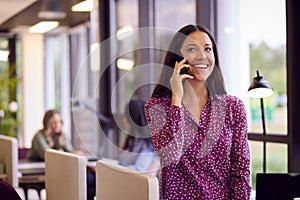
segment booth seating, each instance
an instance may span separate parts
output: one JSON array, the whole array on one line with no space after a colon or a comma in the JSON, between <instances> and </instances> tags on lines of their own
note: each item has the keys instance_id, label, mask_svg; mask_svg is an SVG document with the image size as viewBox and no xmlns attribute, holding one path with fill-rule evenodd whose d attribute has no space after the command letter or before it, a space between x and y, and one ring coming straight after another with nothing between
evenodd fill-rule
<instances>
[{"instance_id":1,"label":"booth seating","mask_svg":"<svg viewBox=\"0 0 300 200\"><path fill-rule=\"evenodd\" d=\"M0 173L0 179L1 179L7 182L15 188L18 187L19 183L18 178L18 143L16 138L2 135L0 135L0 162L2 165L4 173Z\"/></svg>"},{"instance_id":2,"label":"booth seating","mask_svg":"<svg viewBox=\"0 0 300 200\"><path fill-rule=\"evenodd\" d=\"M70 199L75 200L86 200L87 196L86 175L86 157L69 153L51 149L47 149L45 153L45 174L46 182L45 180L46 196L46 200L66 200Z\"/></svg>"},{"instance_id":3,"label":"booth seating","mask_svg":"<svg viewBox=\"0 0 300 200\"><path fill-rule=\"evenodd\" d=\"M1 165L4 169L4 173L0 173L0 179L5 181L9 183L12 187L17 188L21 188L24 190L25 200L28 199L27 191L31 188L37 190L40 196L40 192L44 187L44 163L37 163L26 161L28 162L24 162L24 160L20 161L18 142L16 138L8 136L0 135L0 161Z\"/></svg>"},{"instance_id":4,"label":"booth seating","mask_svg":"<svg viewBox=\"0 0 300 200\"><path fill-rule=\"evenodd\" d=\"M25 159L23 160L19 160L18 165L19 175L19 187L23 189L24 190L25 200L29 199L28 197L28 193L29 189L33 189L36 190L41 200L41 191L46 188L45 187L45 163L43 162L33 162Z\"/></svg>"},{"instance_id":5,"label":"booth seating","mask_svg":"<svg viewBox=\"0 0 300 200\"><path fill-rule=\"evenodd\" d=\"M121 166L120 165L116 165L102 161L97 161L96 166L96 199L99 200L135 200L159 200L159 188L158 181L157 177L137 172Z\"/></svg>"}]
</instances>

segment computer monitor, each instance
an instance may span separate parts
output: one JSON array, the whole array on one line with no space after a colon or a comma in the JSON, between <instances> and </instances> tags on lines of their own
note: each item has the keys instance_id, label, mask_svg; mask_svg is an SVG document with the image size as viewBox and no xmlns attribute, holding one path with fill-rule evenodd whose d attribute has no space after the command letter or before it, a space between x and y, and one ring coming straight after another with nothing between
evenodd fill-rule
<instances>
[{"instance_id":1,"label":"computer monitor","mask_svg":"<svg viewBox=\"0 0 300 200\"><path fill-rule=\"evenodd\" d=\"M258 173L256 177L256 200L292 200L296 197L300 197L300 173Z\"/></svg>"}]
</instances>

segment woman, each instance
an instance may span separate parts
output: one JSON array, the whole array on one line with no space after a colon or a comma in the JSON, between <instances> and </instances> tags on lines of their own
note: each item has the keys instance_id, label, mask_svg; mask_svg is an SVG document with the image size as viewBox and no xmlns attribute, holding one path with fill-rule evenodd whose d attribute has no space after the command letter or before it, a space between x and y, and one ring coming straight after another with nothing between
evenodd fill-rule
<instances>
[{"instance_id":1,"label":"woman","mask_svg":"<svg viewBox=\"0 0 300 200\"><path fill-rule=\"evenodd\" d=\"M156 151L161 160L162 167L160 181L160 199L249 199L251 190L250 183L250 156L247 138L247 122L245 108L243 102L236 97L226 94L223 78L221 71L216 43L209 31L200 25L187 25L179 30L175 35L165 56L161 77L145 107L146 116Z\"/></svg>"},{"instance_id":2,"label":"woman","mask_svg":"<svg viewBox=\"0 0 300 200\"><path fill-rule=\"evenodd\" d=\"M34 161L44 161L45 157L44 155L47 148L55 149L67 152L73 152L73 148L70 142L66 139L65 135L62 130L63 121L61 115L59 111L52 109L54 110L49 110L44 114L43 123L43 128L36 133L33 138L32 143L31 149L29 151L27 155L27 158Z\"/></svg>"}]
</instances>

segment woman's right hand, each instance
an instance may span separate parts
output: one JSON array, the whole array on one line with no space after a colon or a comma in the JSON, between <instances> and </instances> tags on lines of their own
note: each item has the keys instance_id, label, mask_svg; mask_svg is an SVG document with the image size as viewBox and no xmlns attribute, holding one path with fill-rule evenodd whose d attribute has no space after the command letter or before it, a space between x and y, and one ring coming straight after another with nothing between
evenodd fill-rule
<instances>
[{"instance_id":1,"label":"woman's right hand","mask_svg":"<svg viewBox=\"0 0 300 200\"><path fill-rule=\"evenodd\" d=\"M172 91L172 105L181 106L181 101L183 97L184 93L183 88L183 79L188 78L189 78L193 79L194 77L190 75L186 74L180 74L181 69L190 67L190 65L186 64L185 65L186 59L185 57L184 59L179 62L176 61L173 74L170 79L170 83Z\"/></svg>"}]
</instances>

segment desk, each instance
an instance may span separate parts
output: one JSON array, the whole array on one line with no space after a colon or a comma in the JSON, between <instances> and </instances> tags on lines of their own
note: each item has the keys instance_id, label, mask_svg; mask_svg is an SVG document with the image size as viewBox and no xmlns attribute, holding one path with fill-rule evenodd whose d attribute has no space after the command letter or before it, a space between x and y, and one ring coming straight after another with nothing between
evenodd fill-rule
<instances>
[{"instance_id":1,"label":"desk","mask_svg":"<svg viewBox=\"0 0 300 200\"><path fill-rule=\"evenodd\" d=\"M40 191L45 188L45 162L31 162L27 160L21 160L23 161L19 161L18 167L19 171L19 187L23 188L25 196L25 199L28 199L28 195L27 193L30 188L37 190L39 195L40 195ZM89 161L86 163L87 167L87 170L95 170L97 160L92 160L94 161ZM118 161L113 159L104 158L100 159L111 164L118 164Z\"/></svg>"},{"instance_id":2,"label":"desk","mask_svg":"<svg viewBox=\"0 0 300 200\"><path fill-rule=\"evenodd\" d=\"M92 159L94 160L90 160L88 159L86 164L87 166L87 172L91 172L91 173L95 174L96 166L96 162L99 160ZM104 158L100 159L100 160L110 164L113 165L119 165L118 162L118 160L107 158Z\"/></svg>"},{"instance_id":3,"label":"desk","mask_svg":"<svg viewBox=\"0 0 300 200\"><path fill-rule=\"evenodd\" d=\"M37 190L39 195L40 195L40 191L45 188L45 163L43 162L31 162L26 160L24 161L20 161L19 164L19 187L23 188L26 200L27 198L28 200L28 195L27 193L29 188L35 189Z\"/></svg>"},{"instance_id":4,"label":"desk","mask_svg":"<svg viewBox=\"0 0 300 200\"><path fill-rule=\"evenodd\" d=\"M113 165L119 165L118 162L118 160L114 159L107 158L104 158L100 159L100 160ZM96 162L99 160L92 159L94 160L90 160L88 159L87 163L87 167L94 168L95 170L96 166Z\"/></svg>"}]
</instances>

